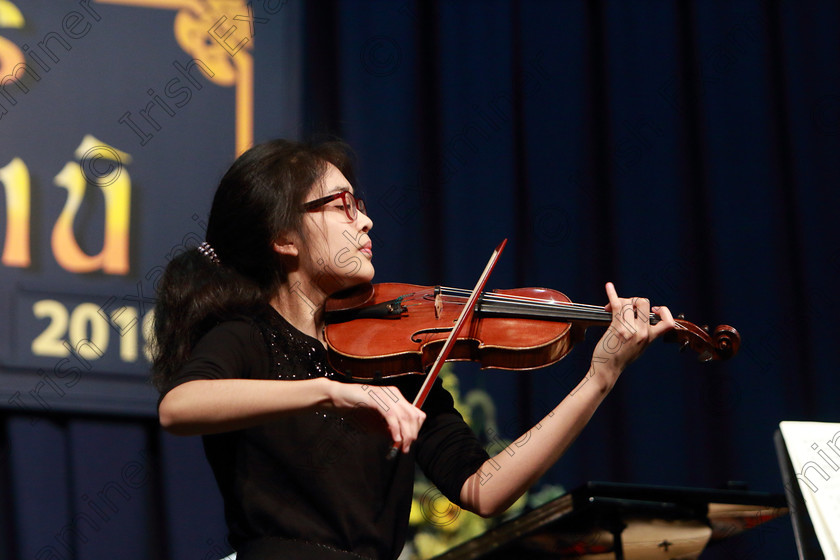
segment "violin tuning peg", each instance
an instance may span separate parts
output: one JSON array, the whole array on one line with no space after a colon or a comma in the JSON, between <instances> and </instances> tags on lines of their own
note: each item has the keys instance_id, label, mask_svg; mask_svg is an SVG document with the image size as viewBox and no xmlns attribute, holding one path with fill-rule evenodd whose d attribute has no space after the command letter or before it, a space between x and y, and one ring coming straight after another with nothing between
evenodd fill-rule
<instances>
[{"instance_id":1,"label":"violin tuning peg","mask_svg":"<svg viewBox=\"0 0 840 560\"><path fill-rule=\"evenodd\" d=\"M702 328L702 330L708 334L710 333L710 330L708 325L704 325L700 328Z\"/></svg>"},{"instance_id":2,"label":"violin tuning peg","mask_svg":"<svg viewBox=\"0 0 840 560\"><path fill-rule=\"evenodd\" d=\"M684 352L689 345L689 341L690 340L686 339L680 344L679 351L680 352Z\"/></svg>"},{"instance_id":3,"label":"violin tuning peg","mask_svg":"<svg viewBox=\"0 0 840 560\"><path fill-rule=\"evenodd\" d=\"M679 313L676 318L680 320L684 320L685 319L685 315L683 313Z\"/></svg>"}]
</instances>

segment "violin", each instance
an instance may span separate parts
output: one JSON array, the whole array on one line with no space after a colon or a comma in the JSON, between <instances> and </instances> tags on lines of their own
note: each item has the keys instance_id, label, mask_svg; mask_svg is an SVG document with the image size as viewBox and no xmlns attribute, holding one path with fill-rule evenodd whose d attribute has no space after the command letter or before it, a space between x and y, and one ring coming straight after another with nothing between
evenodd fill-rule
<instances>
[{"instance_id":1,"label":"violin","mask_svg":"<svg viewBox=\"0 0 840 560\"><path fill-rule=\"evenodd\" d=\"M332 366L352 378L373 380L414 373L423 375L436 359L470 295L469 290L395 283L381 283L364 285L335 295L327 300L325 336ZM609 326L613 315L601 306L574 303L561 292L542 288L517 288L480 293L471 315L459 334L446 359L476 361L483 368L514 370L530 370L551 365L567 355L575 343L583 339L586 329L591 326ZM681 350L689 348L697 352L699 361L725 360L735 355L740 347L740 336L734 327L720 324L712 332L707 326L699 327L678 315L675 328L665 334L665 341L678 343ZM652 312L649 319L655 325L660 318Z\"/></svg>"}]
</instances>

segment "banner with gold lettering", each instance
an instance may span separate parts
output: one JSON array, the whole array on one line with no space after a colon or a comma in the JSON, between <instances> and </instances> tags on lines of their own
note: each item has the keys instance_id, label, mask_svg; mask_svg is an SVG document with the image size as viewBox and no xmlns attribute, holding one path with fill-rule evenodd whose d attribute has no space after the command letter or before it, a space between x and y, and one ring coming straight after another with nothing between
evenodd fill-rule
<instances>
[{"instance_id":1,"label":"banner with gold lettering","mask_svg":"<svg viewBox=\"0 0 840 560\"><path fill-rule=\"evenodd\" d=\"M0 407L37 413L61 410L153 414L156 396L148 383L148 349L156 286L169 259L203 240L205 219L217 181L235 157L256 140L295 135L299 123L299 6L282 0L251 2L243 0L0 0L0 311Z\"/></svg>"}]
</instances>

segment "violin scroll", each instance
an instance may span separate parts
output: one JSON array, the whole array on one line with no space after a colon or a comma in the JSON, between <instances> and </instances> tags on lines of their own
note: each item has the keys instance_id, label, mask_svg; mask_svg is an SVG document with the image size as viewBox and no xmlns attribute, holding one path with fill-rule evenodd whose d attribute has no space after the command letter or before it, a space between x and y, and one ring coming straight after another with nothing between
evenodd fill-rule
<instances>
[{"instance_id":1,"label":"violin scroll","mask_svg":"<svg viewBox=\"0 0 840 560\"><path fill-rule=\"evenodd\" d=\"M738 352L740 345L740 336L736 329L728 325L718 325L711 334L708 326L699 327L692 323L683 319L681 314L675 321L675 328L664 335L665 342L680 344L681 351L688 347L698 353L698 361L705 362L714 360L721 361L731 358Z\"/></svg>"}]
</instances>

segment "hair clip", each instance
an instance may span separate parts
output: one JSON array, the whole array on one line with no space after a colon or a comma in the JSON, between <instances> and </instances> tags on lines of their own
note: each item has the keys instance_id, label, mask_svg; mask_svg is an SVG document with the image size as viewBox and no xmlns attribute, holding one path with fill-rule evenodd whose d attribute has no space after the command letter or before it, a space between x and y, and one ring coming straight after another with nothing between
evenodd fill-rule
<instances>
[{"instance_id":1,"label":"hair clip","mask_svg":"<svg viewBox=\"0 0 840 560\"><path fill-rule=\"evenodd\" d=\"M197 250L203 255L208 258L215 264L219 264L220 261L213 247L206 241L197 246Z\"/></svg>"}]
</instances>

